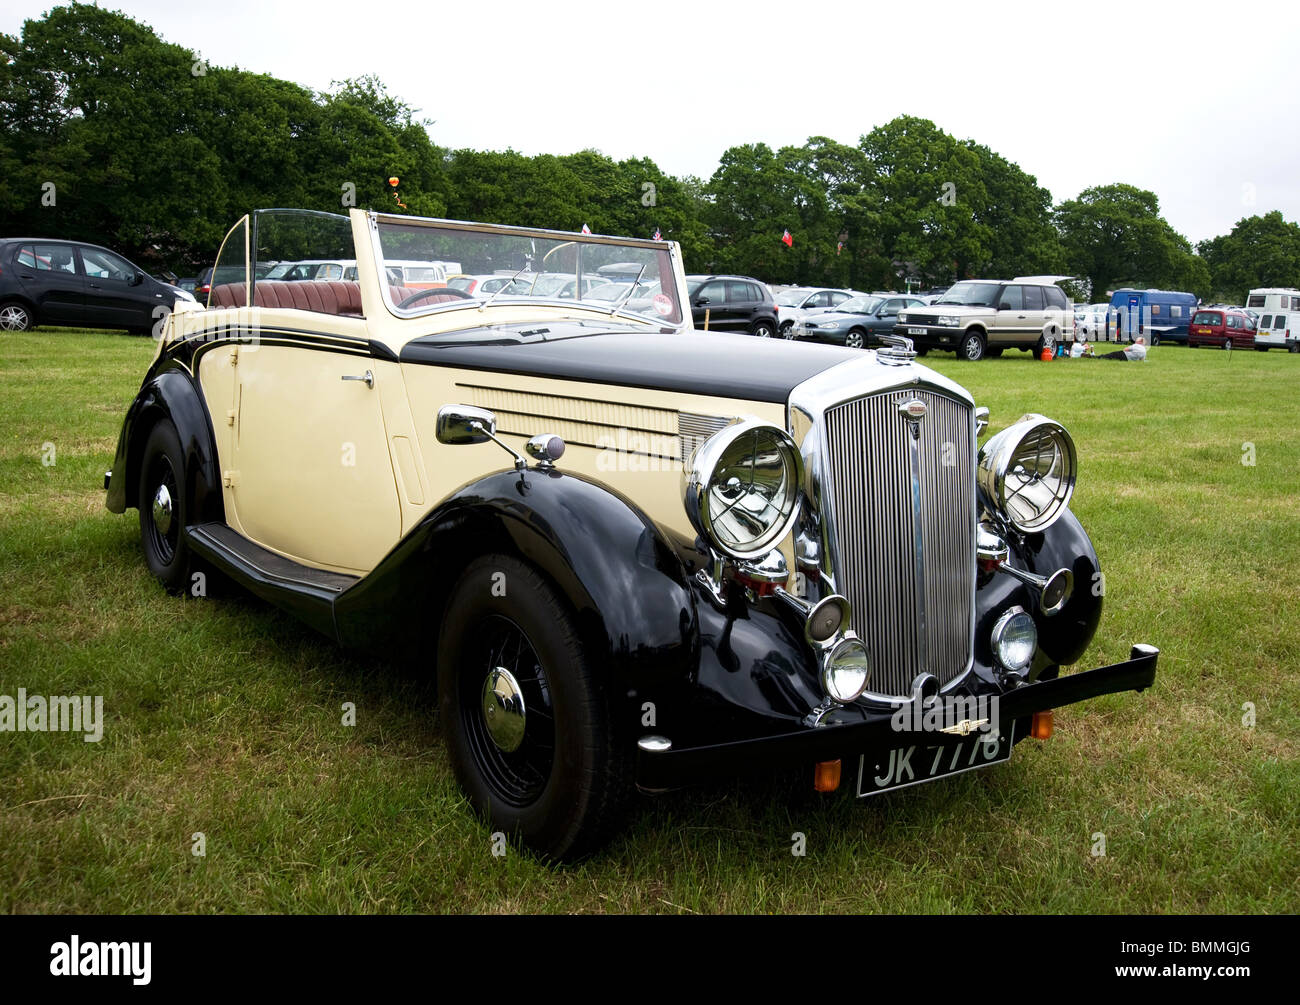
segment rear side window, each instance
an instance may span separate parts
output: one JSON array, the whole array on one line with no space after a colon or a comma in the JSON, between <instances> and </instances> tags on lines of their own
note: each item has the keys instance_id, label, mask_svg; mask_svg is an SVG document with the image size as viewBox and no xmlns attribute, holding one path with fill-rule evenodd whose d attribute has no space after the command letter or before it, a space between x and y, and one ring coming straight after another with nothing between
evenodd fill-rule
<instances>
[{"instance_id":1,"label":"rear side window","mask_svg":"<svg viewBox=\"0 0 1300 1005\"><path fill-rule=\"evenodd\" d=\"M56 272L77 273L77 267L71 247L57 244L34 244L21 246L17 256L17 264L42 272L52 271Z\"/></svg>"},{"instance_id":2,"label":"rear side window","mask_svg":"<svg viewBox=\"0 0 1300 1005\"><path fill-rule=\"evenodd\" d=\"M745 303L760 300L757 289L748 283L737 281L727 281L727 301L731 303Z\"/></svg>"},{"instance_id":3,"label":"rear side window","mask_svg":"<svg viewBox=\"0 0 1300 1005\"><path fill-rule=\"evenodd\" d=\"M1069 303L1067 298L1063 290L1056 286L1052 286L1043 288L1045 294L1048 307L1060 309L1068 309Z\"/></svg>"},{"instance_id":4,"label":"rear side window","mask_svg":"<svg viewBox=\"0 0 1300 1005\"><path fill-rule=\"evenodd\" d=\"M831 305L837 305L849 299L848 293L836 292L831 294L830 295Z\"/></svg>"},{"instance_id":5,"label":"rear side window","mask_svg":"<svg viewBox=\"0 0 1300 1005\"><path fill-rule=\"evenodd\" d=\"M1044 292L1042 287L1027 286L1023 288L1023 297L1024 309L1029 310L1040 310L1044 309Z\"/></svg>"}]
</instances>

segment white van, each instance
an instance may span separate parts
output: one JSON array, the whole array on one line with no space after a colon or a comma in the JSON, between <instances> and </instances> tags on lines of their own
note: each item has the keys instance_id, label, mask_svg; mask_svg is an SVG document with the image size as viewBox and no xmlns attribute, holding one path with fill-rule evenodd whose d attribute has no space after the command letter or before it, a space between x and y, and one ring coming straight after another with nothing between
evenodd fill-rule
<instances>
[{"instance_id":1,"label":"white van","mask_svg":"<svg viewBox=\"0 0 1300 1005\"><path fill-rule=\"evenodd\" d=\"M1271 311L1266 309L1259 315L1254 342L1255 348L1263 352L1270 348L1289 348L1288 341L1292 339L1292 331L1300 338L1300 311L1290 312L1281 310Z\"/></svg>"}]
</instances>

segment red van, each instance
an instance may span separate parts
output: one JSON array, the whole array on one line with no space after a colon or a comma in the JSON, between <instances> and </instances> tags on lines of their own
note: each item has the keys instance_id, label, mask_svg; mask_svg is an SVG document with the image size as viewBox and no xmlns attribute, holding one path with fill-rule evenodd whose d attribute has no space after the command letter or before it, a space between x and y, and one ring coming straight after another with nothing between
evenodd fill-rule
<instances>
[{"instance_id":1,"label":"red van","mask_svg":"<svg viewBox=\"0 0 1300 1005\"><path fill-rule=\"evenodd\" d=\"M1208 309L1198 309L1193 316L1189 325L1188 348L1211 346L1227 349L1238 348L1254 348L1255 321L1243 311L1224 308Z\"/></svg>"}]
</instances>

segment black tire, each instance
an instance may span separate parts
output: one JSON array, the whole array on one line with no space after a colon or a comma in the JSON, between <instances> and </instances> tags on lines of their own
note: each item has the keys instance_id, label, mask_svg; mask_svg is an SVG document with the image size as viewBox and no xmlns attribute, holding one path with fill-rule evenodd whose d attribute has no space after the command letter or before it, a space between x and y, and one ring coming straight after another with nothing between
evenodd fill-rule
<instances>
[{"instance_id":1,"label":"black tire","mask_svg":"<svg viewBox=\"0 0 1300 1005\"><path fill-rule=\"evenodd\" d=\"M191 565L190 554L184 532L189 507L183 489L185 485L184 456L176 430L170 421L163 420L154 425L147 438L141 460L138 503L140 519L142 549L150 572L172 593L182 592L188 587ZM167 503L160 497L160 488L166 489Z\"/></svg>"},{"instance_id":2,"label":"black tire","mask_svg":"<svg viewBox=\"0 0 1300 1005\"><path fill-rule=\"evenodd\" d=\"M760 319L752 324L750 333L756 337L765 338L771 338L775 331L775 326L770 320L764 319Z\"/></svg>"},{"instance_id":3,"label":"black tire","mask_svg":"<svg viewBox=\"0 0 1300 1005\"><path fill-rule=\"evenodd\" d=\"M19 332L28 330L34 326L34 317L30 309L22 301L10 300L0 303L0 331L12 331Z\"/></svg>"},{"instance_id":4,"label":"black tire","mask_svg":"<svg viewBox=\"0 0 1300 1005\"><path fill-rule=\"evenodd\" d=\"M611 695L589 661L570 610L552 586L530 565L509 556L491 555L473 561L460 578L445 613L439 640L437 671L440 712L453 771L475 809L493 827L515 837L547 859L572 860L590 852L605 840L619 819L631 789L630 754L625 744L619 743ZM494 738L484 699L487 677L496 667L506 670L522 698L523 715L514 721L521 734L509 750Z\"/></svg>"},{"instance_id":5,"label":"black tire","mask_svg":"<svg viewBox=\"0 0 1300 1005\"><path fill-rule=\"evenodd\" d=\"M1225 339L1222 348L1225 350L1232 350L1232 339Z\"/></svg>"},{"instance_id":6,"label":"black tire","mask_svg":"<svg viewBox=\"0 0 1300 1005\"><path fill-rule=\"evenodd\" d=\"M858 329L852 329L845 335L845 346L849 348L862 349L865 344L865 335L863 331Z\"/></svg>"},{"instance_id":7,"label":"black tire","mask_svg":"<svg viewBox=\"0 0 1300 1005\"><path fill-rule=\"evenodd\" d=\"M928 354L929 350L928 348L919 348L915 350L918 357L924 357Z\"/></svg>"},{"instance_id":8,"label":"black tire","mask_svg":"<svg viewBox=\"0 0 1300 1005\"><path fill-rule=\"evenodd\" d=\"M780 325L779 330L780 336L786 339L793 339L793 322L786 322Z\"/></svg>"},{"instance_id":9,"label":"black tire","mask_svg":"<svg viewBox=\"0 0 1300 1005\"><path fill-rule=\"evenodd\" d=\"M973 362L982 359L985 353L985 343L983 337L977 332L972 331L965 333L957 350L957 357Z\"/></svg>"},{"instance_id":10,"label":"black tire","mask_svg":"<svg viewBox=\"0 0 1300 1005\"><path fill-rule=\"evenodd\" d=\"M1288 347L1288 351L1292 353L1300 353L1300 341L1292 341Z\"/></svg>"},{"instance_id":11,"label":"black tire","mask_svg":"<svg viewBox=\"0 0 1300 1005\"><path fill-rule=\"evenodd\" d=\"M1034 359L1042 361L1042 352L1045 350L1050 350L1054 356L1056 339L1044 333L1039 339L1034 351Z\"/></svg>"},{"instance_id":12,"label":"black tire","mask_svg":"<svg viewBox=\"0 0 1300 1005\"><path fill-rule=\"evenodd\" d=\"M1150 341L1150 347L1157 347L1160 343L1160 336L1157 334L1152 334Z\"/></svg>"}]
</instances>

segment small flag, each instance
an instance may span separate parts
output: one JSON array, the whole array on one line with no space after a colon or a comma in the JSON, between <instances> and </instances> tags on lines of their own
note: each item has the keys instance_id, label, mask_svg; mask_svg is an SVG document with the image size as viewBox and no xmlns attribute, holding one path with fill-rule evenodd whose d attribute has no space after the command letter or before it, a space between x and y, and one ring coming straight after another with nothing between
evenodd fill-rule
<instances>
[{"instance_id":1,"label":"small flag","mask_svg":"<svg viewBox=\"0 0 1300 1005\"><path fill-rule=\"evenodd\" d=\"M581 234L591 234L592 232L589 226L585 223L584 223L581 230Z\"/></svg>"},{"instance_id":2,"label":"small flag","mask_svg":"<svg viewBox=\"0 0 1300 1005\"><path fill-rule=\"evenodd\" d=\"M838 241L837 244L837 256L841 253L843 246L843 241Z\"/></svg>"},{"instance_id":3,"label":"small flag","mask_svg":"<svg viewBox=\"0 0 1300 1005\"><path fill-rule=\"evenodd\" d=\"M793 239L789 230L785 228L781 241L788 247L792 247Z\"/></svg>"},{"instance_id":4,"label":"small flag","mask_svg":"<svg viewBox=\"0 0 1300 1005\"><path fill-rule=\"evenodd\" d=\"M653 236L653 240L658 241L662 240L661 233L657 227Z\"/></svg>"}]
</instances>

